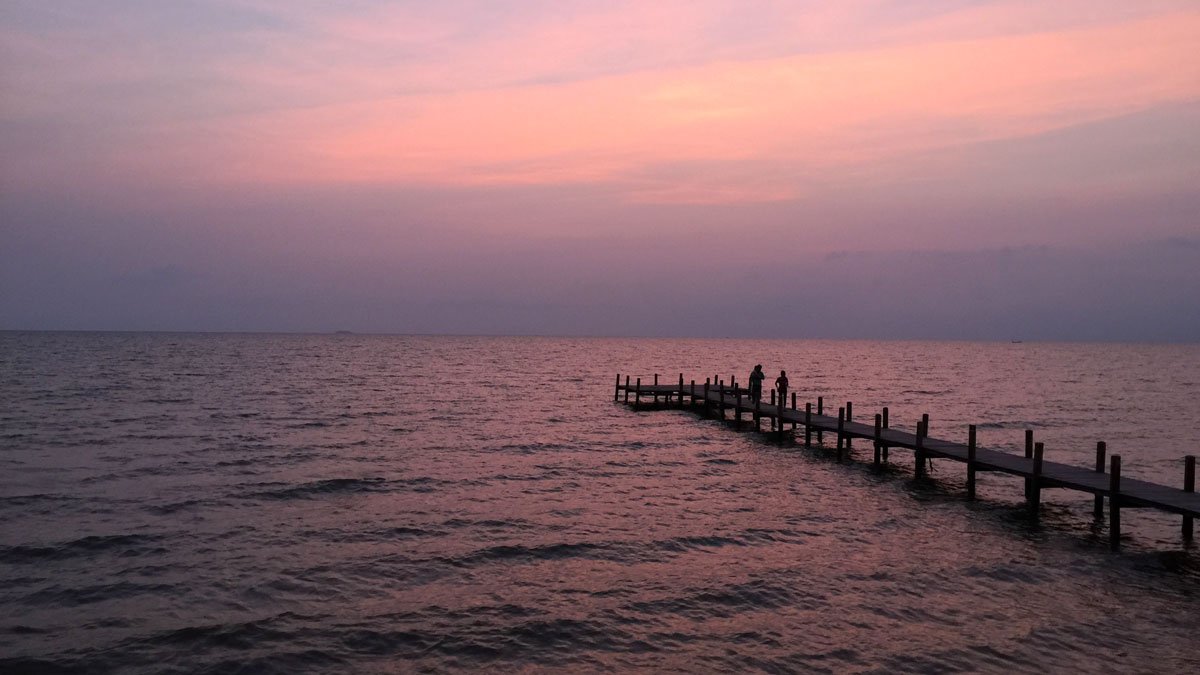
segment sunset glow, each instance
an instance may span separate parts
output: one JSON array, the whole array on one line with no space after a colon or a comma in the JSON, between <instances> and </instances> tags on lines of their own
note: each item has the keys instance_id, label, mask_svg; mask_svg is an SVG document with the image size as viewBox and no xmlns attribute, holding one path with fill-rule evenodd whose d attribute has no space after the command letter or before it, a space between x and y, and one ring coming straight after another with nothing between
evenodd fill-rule
<instances>
[{"instance_id":1,"label":"sunset glow","mask_svg":"<svg viewBox=\"0 0 1200 675\"><path fill-rule=\"evenodd\" d=\"M0 8L2 168L6 257L68 259L87 249L48 244L36 233L65 228L77 242L107 239L81 220L116 220L162 246L143 258L121 248L94 271L100 278L166 266L223 278L225 264L284 278L290 274L264 256L237 246L236 263L199 253L226 247L230 234L272 243L284 229L293 258L356 275L364 270L327 252L344 248L379 253L377 274L425 249L441 264L429 274L463 279L457 263L483 254L480 237L505 237L490 259L519 258L554 238L590 241L615 259L622 244L602 237L668 236L686 222L694 234L736 226L789 245L762 252L770 260L802 243L806 254L864 250L897 253L913 246L966 251L1001 246L1104 246L1180 238L1197 242L1195 178L1200 174L1200 13L1191 2L968 2L726 3L328 3L238 0L204 3L18 2ZM25 325L43 315L6 296L6 325ZM12 271L5 286L53 295L52 284ZM1151 200L1155 216L1136 223L1105 222L1116 213L1143 213ZM695 262L667 257L657 263L679 268ZM416 329L400 320L373 329ZM678 306L683 297L662 297L663 306ZM54 321L74 326L68 311Z\"/></svg>"}]
</instances>

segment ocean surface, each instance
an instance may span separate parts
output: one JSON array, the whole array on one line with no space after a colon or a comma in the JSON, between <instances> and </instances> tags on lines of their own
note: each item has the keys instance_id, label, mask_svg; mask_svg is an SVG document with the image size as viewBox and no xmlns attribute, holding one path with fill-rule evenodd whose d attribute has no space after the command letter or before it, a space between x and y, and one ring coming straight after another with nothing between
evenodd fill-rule
<instances>
[{"instance_id":1,"label":"ocean surface","mask_svg":"<svg viewBox=\"0 0 1200 675\"><path fill-rule=\"evenodd\" d=\"M929 480L913 480L911 453L896 450L886 471L873 472L866 443L841 465L826 451L783 444L678 410L633 411L611 401L616 373L652 378L746 377L756 362L772 376L786 368L800 400L853 401L857 420L888 404L894 426L912 429L923 412L931 415L931 436L961 440L974 422L983 446L1020 452L1025 428L1033 428L1049 459L1091 466L1099 439L1124 458L1124 474L1181 486L1184 455L1200 451L1200 345L510 338L312 335L0 333L0 673L230 673L497 671L818 672L1200 672L1200 554L1180 541L1180 518L1145 510L1125 511L1123 550L1113 554L1087 495L1048 489L1039 524L1025 516L1019 479L982 473L977 503L965 501L963 465L935 460Z\"/></svg>"}]
</instances>

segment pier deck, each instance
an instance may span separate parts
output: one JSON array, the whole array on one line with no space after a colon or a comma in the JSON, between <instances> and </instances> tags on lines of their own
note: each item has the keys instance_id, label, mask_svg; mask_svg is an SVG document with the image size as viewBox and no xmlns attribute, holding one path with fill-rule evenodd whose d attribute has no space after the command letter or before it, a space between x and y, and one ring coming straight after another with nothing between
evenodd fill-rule
<instances>
[{"instance_id":1,"label":"pier deck","mask_svg":"<svg viewBox=\"0 0 1200 675\"><path fill-rule=\"evenodd\" d=\"M1095 516L1101 519L1104 499L1109 503L1110 544L1114 550L1120 546L1120 509L1134 507L1151 508L1183 516L1183 539L1192 541L1194 517L1200 516L1200 494L1195 492L1195 457L1185 457L1184 488L1180 489L1141 480L1120 477L1121 457L1112 455L1109 471L1105 471L1106 446L1101 442L1097 447L1097 465L1094 470L1042 459L1042 443L1032 443L1032 430L1027 430L1025 456L974 445L975 427L969 427L969 442L964 444L928 436L928 415L919 422L915 433L889 427L886 407L870 425L850 420L850 410L840 408L838 416L825 415L820 398L815 413L810 402L803 409L796 407L795 394L790 407L770 393L770 402L752 403L747 389L710 383L685 385L681 375L677 384L630 384L628 376L623 385L618 374L614 402L624 391L626 403L633 394L632 406L638 407L645 398L672 400L679 406L717 414L724 420L728 411L733 411L734 419L740 426L743 415L749 415L756 429L764 419L771 423L772 433L782 440L790 423L796 435L804 434L804 445L809 446L813 435L831 434L836 438L839 461L854 438L872 442L876 466L887 461L889 449L899 448L914 451L917 475L923 474L926 458L939 457L967 464L969 498L975 498L975 473L979 471L1001 472L1024 478L1026 498L1035 518L1040 507L1040 490L1047 488L1064 488L1095 494Z\"/></svg>"}]
</instances>

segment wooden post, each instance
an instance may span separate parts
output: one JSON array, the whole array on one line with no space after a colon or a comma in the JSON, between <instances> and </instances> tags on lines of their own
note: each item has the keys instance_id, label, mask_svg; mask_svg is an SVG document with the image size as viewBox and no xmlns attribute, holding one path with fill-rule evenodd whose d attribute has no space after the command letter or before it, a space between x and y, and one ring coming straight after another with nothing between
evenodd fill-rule
<instances>
[{"instance_id":1,"label":"wooden post","mask_svg":"<svg viewBox=\"0 0 1200 675\"><path fill-rule=\"evenodd\" d=\"M1031 492L1028 501L1032 517L1036 520L1039 516L1040 508L1041 487L1040 476L1041 478L1044 450L1044 444L1041 442L1037 442L1034 447L1033 468L1033 474L1031 480Z\"/></svg>"},{"instance_id":2,"label":"wooden post","mask_svg":"<svg viewBox=\"0 0 1200 675\"><path fill-rule=\"evenodd\" d=\"M791 408L793 411L797 411L797 396L794 391L791 395ZM792 427L793 433L797 428L797 422L793 420Z\"/></svg>"},{"instance_id":3,"label":"wooden post","mask_svg":"<svg viewBox=\"0 0 1200 675\"><path fill-rule=\"evenodd\" d=\"M819 396L817 400L817 408L816 415L823 415L823 397ZM818 445L823 445L823 430L818 427L817 434L817 441Z\"/></svg>"},{"instance_id":4,"label":"wooden post","mask_svg":"<svg viewBox=\"0 0 1200 675\"><path fill-rule=\"evenodd\" d=\"M1106 455L1106 442L1101 441L1096 444L1096 455L1095 470L1100 473L1104 473L1105 469ZM1104 499L1103 494L1098 493L1094 497L1094 507L1093 511L1094 519L1098 521L1103 519L1103 507Z\"/></svg>"},{"instance_id":5,"label":"wooden post","mask_svg":"<svg viewBox=\"0 0 1200 675\"><path fill-rule=\"evenodd\" d=\"M976 470L975 466L977 446L976 437L976 424L969 425L968 436L967 475L967 488L969 500L975 500L976 496Z\"/></svg>"},{"instance_id":6,"label":"wooden post","mask_svg":"<svg viewBox=\"0 0 1200 675\"><path fill-rule=\"evenodd\" d=\"M882 441L881 443L882 429L882 414L876 414L875 417L874 440L874 454L873 461L875 468L879 468L881 461Z\"/></svg>"},{"instance_id":7,"label":"wooden post","mask_svg":"<svg viewBox=\"0 0 1200 675\"><path fill-rule=\"evenodd\" d=\"M690 404L693 409L696 405L696 382L693 378L690 382Z\"/></svg>"},{"instance_id":8,"label":"wooden post","mask_svg":"<svg viewBox=\"0 0 1200 675\"><path fill-rule=\"evenodd\" d=\"M742 426L742 392L735 387L736 404L735 405L735 429L740 431Z\"/></svg>"},{"instance_id":9,"label":"wooden post","mask_svg":"<svg viewBox=\"0 0 1200 675\"><path fill-rule=\"evenodd\" d=\"M914 454L915 456L915 474L918 478L924 475L924 470L923 439L923 429L924 421L917 424Z\"/></svg>"},{"instance_id":10,"label":"wooden post","mask_svg":"<svg viewBox=\"0 0 1200 675\"><path fill-rule=\"evenodd\" d=\"M616 385L614 391L614 402L618 402L619 398L620 388L620 375L621 374L617 373L616 378Z\"/></svg>"},{"instance_id":11,"label":"wooden post","mask_svg":"<svg viewBox=\"0 0 1200 675\"><path fill-rule=\"evenodd\" d=\"M723 379L719 380L718 391L719 402L718 405L719 416L722 421L726 420L725 411L726 408L725 403L725 383Z\"/></svg>"},{"instance_id":12,"label":"wooden post","mask_svg":"<svg viewBox=\"0 0 1200 675\"><path fill-rule=\"evenodd\" d=\"M1026 459L1032 459L1034 445L1032 429L1025 429L1025 445L1024 450ZM1027 501L1029 500L1032 487L1031 481L1028 477L1024 479L1024 485L1025 497Z\"/></svg>"},{"instance_id":13,"label":"wooden post","mask_svg":"<svg viewBox=\"0 0 1200 675\"><path fill-rule=\"evenodd\" d=\"M754 415L755 431L760 433L761 429L761 394L755 401Z\"/></svg>"},{"instance_id":14,"label":"wooden post","mask_svg":"<svg viewBox=\"0 0 1200 675\"><path fill-rule=\"evenodd\" d=\"M776 391L773 387L770 392L771 396L770 401L770 406L775 409L776 405ZM771 425L771 430L774 431L778 420L776 418L772 418Z\"/></svg>"},{"instance_id":15,"label":"wooden post","mask_svg":"<svg viewBox=\"0 0 1200 675\"><path fill-rule=\"evenodd\" d=\"M653 399L655 406L657 407L659 396L657 388L659 383L659 378L657 372L653 376L655 389Z\"/></svg>"},{"instance_id":16,"label":"wooden post","mask_svg":"<svg viewBox=\"0 0 1200 675\"><path fill-rule=\"evenodd\" d=\"M845 407L840 407L838 412L837 435L837 442L836 446L837 454L837 459L840 463L843 458L844 447L843 436L845 413Z\"/></svg>"},{"instance_id":17,"label":"wooden post","mask_svg":"<svg viewBox=\"0 0 1200 675\"><path fill-rule=\"evenodd\" d=\"M845 422L849 423L852 419L852 402L848 401L846 404L845 415ZM846 437L845 443L846 451L849 452L852 448L852 438Z\"/></svg>"},{"instance_id":18,"label":"wooden post","mask_svg":"<svg viewBox=\"0 0 1200 675\"><path fill-rule=\"evenodd\" d=\"M812 418L812 402L806 402L805 413L805 439L804 441L805 447L811 447L811 442L812 434L811 430Z\"/></svg>"},{"instance_id":19,"label":"wooden post","mask_svg":"<svg viewBox=\"0 0 1200 675\"><path fill-rule=\"evenodd\" d=\"M889 429L889 409L886 405L882 411L882 426L884 430ZM882 446L882 461L887 464L889 457L889 447L885 442Z\"/></svg>"},{"instance_id":20,"label":"wooden post","mask_svg":"<svg viewBox=\"0 0 1200 675\"><path fill-rule=\"evenodd\" d=\"M630 387L630 376L626 374L624 385L625 385L624 396L624 403L629 403Z\"/></svg>"},{"instance_id":21,"label":"wooden post","mask_svg":"<svg viewBox=\"0 0 1200 675\"><path fill-rule=\"evenodd\" d=\"M1121 526L1120 513L1121 509L1119 496L1121 475L1121 455L1113 455L1110 460L1109 504L1110 524L1110 548L1114 551L1118 550L1120 545L1120 532Z\"/></svg>"},{"instance_id":22,"label":"wooden post","mask_svg":"<svg viewBox=\"0 0 1200 675\"><path fill-rule=\"evenodd\" d=\"M635 410L639 409L640 404L641 390L641 379L639 376L636 383L636 392L634 406Z\"/></svg>"},{"instance_id":23,"label":"wooden post","mask_svg":"<svg viewBox=\"0 0 1200 675\"><path fill-rule=\"evenodd\" d=\"M706 378L703 391L704 399L703 409L705 416L709 416L710 402L710 379Z\"/></svg>"},{"instance_id":24,"label":"wooden post","mask_svg":"<svg viewBox=\"0 0 1200 675\"><path fill-rule=\"evenodd\" d=\"M1196 457L1188 454L1185 458L1184 492L1195 492L1195 479ZM1191 542L1193 539L1193 516L1185 515L1182 522L1182 534L1184 542Z\"/></svg>"},{"instance_id":25,"label":"wooden post","mask_svg":"<svg viewBox=\"0 0 1200 675\"><path fill-rule=\"evenodd\" d=\"M684 378L682 373L680 373L679 378L678 387L679 385L678 400L679 407L683 407L684 387Z\"/></svg>"},{"instance_id":26,"label":"wooden post","mask_svg":"<svg viewBox=\"0 0 1200 675\"><path fill-rule=\"evenodd\" d=\"M781 392L778 398L778 405L776 410L777 420L777 443L782 444L784 440L784 421L782 416L785 404L785 400L786 396Z\"/></svg>"}]
</instances>

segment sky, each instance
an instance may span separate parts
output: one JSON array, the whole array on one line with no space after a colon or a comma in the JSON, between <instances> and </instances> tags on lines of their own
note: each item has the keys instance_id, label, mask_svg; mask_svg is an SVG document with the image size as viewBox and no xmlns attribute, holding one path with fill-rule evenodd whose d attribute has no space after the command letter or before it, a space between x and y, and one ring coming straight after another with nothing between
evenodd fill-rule
<instances>
[{"instance_id":1,"label":"sky","mask_svg":"<svg viewBox=\"0 0 1200 675\"><path fill-rule=\"evenodd\" d=\"M0 6L0 329L268 331L906 339L1200 341L1200 5L1193 1L1023 0L645 1L113 0L6 0Z\"/></svg>"}]
</instances>

